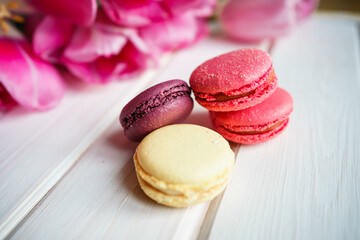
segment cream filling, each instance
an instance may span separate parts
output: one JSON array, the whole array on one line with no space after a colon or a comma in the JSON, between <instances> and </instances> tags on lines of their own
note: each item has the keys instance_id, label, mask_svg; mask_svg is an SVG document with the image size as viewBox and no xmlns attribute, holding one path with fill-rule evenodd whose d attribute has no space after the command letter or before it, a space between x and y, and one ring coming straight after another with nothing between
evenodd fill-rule
<instances>
[{"instance_id":1,"label":"cream filling","mask_svg":"<svg viewBox=\"0 0 360 240\"><path fill-rule=\"evenodd\" d=\"M219 93L215 94L214 95L210 94L211 95L215 98L215 102L223 102L236 99L241 98L254 94L256 91L256 89L254 89L252 90L241 94L235 95L227 95L223 93ZM274 69L270 74L270 75L267 80L264 84L268 84L272 82L273 81L275 77L275 74ZM197 96L198 97L204 100L206 100L207 99Z\"/></svg>"},{"instance_id":2,"label":"cream filling","mask_svg":"<svg viewBox=\"0 0 360 240\"><path fill-rule=\"evenodd\" d=\"M137 158L137 154L135 152L134 159L135 167L139 177L146 183L154 189L159 192L169 196L174 196L190 198L199 198L199 196L204 195L223 187L228 182L232 168L230 169L226 169L222 174L211 181L205 183L197 184L182 184L168 183L155 177L150 175L141 167Z\"/></svg>"},{"instance_id":3,"label":"cream filling","mask_svg":"<svg viewBox=\"0 0 360 240\"><path fill-rule=\"evenodd\" d=\"M253 135L265 133L270 131L276 128L282 124L283 122L284 124L284 120L283 120L281 121L280 121L269 127L261 131L239 131L239 132L231 130L227 128L226 129L230 132L231 132L235 133L239 135Z\"/></svg>"}]
</instances>

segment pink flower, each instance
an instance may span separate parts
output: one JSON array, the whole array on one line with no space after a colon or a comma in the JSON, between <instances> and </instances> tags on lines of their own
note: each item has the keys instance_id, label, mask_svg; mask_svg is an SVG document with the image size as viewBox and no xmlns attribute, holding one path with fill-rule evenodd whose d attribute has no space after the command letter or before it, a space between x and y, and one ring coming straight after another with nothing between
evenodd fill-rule
<instances>
[{"instance_id":1,"label":"pink flower","mask_svg":"<svg viewBox=\"0 0 360 240\"><path fill-rule=\"evenodd\" d=\"M58 63L62 53L64 47L70 40L74 30L75 26L67 21L65 20L55 18L51 16L47 16L42 19L35 29L32 39L33 41L33 46L35 53L45 60L52 62Z\"/></svg>"},{"instance_id":2,"label":"pink flower","mask_svg":"<svg viewBox=\"0 0 360 240\"><path fill-rule=\"evenodd\" d=\"M63 20L47 16L39 25L34 33L33 42L34 49L37 54L48 61L60 63L66 66L68 70L81 79L90 83L106 83L113 80L128 77L143 70L148 66L150 59L147 47L134 29L121 27L116 25L108 20L102 12L98 12L97 18L95 22L92 26L88 27L77 26Z\"/></svg>"},{"instance_id":3,"label":"pink flower","mask_svg":"<svg viewBox=\"0 0 360 240\"><path fill-rule=\"evenodd\" d=\"M193 17L189 14L184 14L174 17L169 20L156 22L149 26L139 28L139 32L141 37L146 43L152 51L152 55L155 57L159 56L164 53L186 47L194 43L208 34L208 30L205 21L201 19L197 19Z\"/></svg>"},{"instance_id":4,"label":"pink flower","mask_svg":"<svg viewBox=\"0 0 360 240\"><path fill-rule=\"evenodd\" d=\"M79 10L78 16L74 18L68 17L73 14L73 0L28 0L47 14L34 31L33 38L34 51L45 60L55 63L63 64L68 70L81 79L90 83L106 83L118 79L127 78L139 73L148 67L155 64L161 54L187 46L197 41L207 34L207 28L204 22L204 18L212 13L216 0L197 0L193 1L167 0L162 1L154 0L137 0L133 1L115 0L99 0L101 8L97 9L93 7L95 0L80 0L76 4Z\"/></svg>"},{"instance_id":5,"label":"pink flower","mask_svg":"<svg viewBox=\"0 0 360 240\"><path fill-rule=\"evenodd\" d=\"M146 26L156 22L168 20L172 17L190 13L194 17L207 17L211 15L214 9L216 1L214 0L165 0L161 1L157 0L134 0L130 1L122 0L99 0L109 18L120 25L133 26L137 27L142 26Z\"/></svg>"},{"instance_id":6,"label":"pink flower","mask_svg":"<svg viewBox=\"0 0 360 240\"><path fill-rule=\"evenodd\" d=\"M90 28L78 28L75 30L71 40L64 50L62 61L68 68L73 73L77 76L81 77L86 81L93 83L106 83L118 79L129 77L142 71L150 64L149 52L148 48L134 29L125 28L117 26L103 19L103 21L99 20Z\"/></svg>"},{"instance_id":7,"label":"pink flower","mask_svg":"<svg viewBox=\"0 0 360 240\"><path fill-rule=\"evenodd\" d=\"M0 111L6 111L16 106L17 105L16 101L12 98L8 91L4 88L4 87L0 82Z\"/></svg>"},{"instance_id":8,"label":"pink flower","mask_svg":"<svg viewBox=\"0 0 360 240\"><path fill-rule=\"evenodd\" d=\"M47 110L57 105L60 101L64 93L65 87L59 74L54 67L35 55L30 45L23 40L13 40L6 38L0 38L0 109L3 110L9 109L15 105L15 101L21 105L29 109L42 110Z\"/></svg>"},{"instance_id":9,"label":"pink flower","mask_svg":"<svg viewBox=\"0 0 360 240\"><path fill-rule=\"evenodd\" d=\"M165 0L161 1L155 0L137 0L133 1L115 0L99 0L109 18L118 24L128 26L137 27L141 38L145 41L149 48L153 57L157 57L165 52L171 51L186 47L196 42L200 39L207 35L208 31L207 27L205 23L205 18L211 15L215 7L216 0Z\"/></svg>"},{"instance_id":10,"label":"pink flower","mask_svg":"<svg viewBox=\"0 0 360 240\"><path fill-rule=\"evenodd\" d=\"M230 0L225 6L220 16L223 27L229 36L240 40L251 41L259 41L268 38L273 38L287 34L299 23L309 17L316 7L318 0Z\"/></svg>"},{"instance_id":11,"label":"pink flower","mask_svg":"<svg viewBox=\"0 0 360 240\"><path fill-rule=\"evenodd\" d=\"M68 21L71 23L82 26L90 26L94 22L96 14L97 8L97 4L96 0L26 0L31 4L37 8L44 13L60 19Z\"/></svg>"}]
</instances>

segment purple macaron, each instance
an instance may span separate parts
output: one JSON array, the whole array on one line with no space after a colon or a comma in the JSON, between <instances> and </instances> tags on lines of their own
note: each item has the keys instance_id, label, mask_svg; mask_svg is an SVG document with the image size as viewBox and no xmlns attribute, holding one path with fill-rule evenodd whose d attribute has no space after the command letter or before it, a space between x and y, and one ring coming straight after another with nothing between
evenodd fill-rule
<instances>
[{"instance_id":1,"label":"purple macaron","mask_svg":"<svg viewBox=\"0 0 360 240\"><path fill-rule=\"evenodd\" d=\"M132 141L140 141L149 133L163 126L183 121L191 112L193 108L193 101L190 96L191 90L185 81L181 80L168 80L170 81L163 82L149 88L138 95L125 106L121 112L120 117L120 122L124 130L125 135Z\"/></svg>"}]
</instances>

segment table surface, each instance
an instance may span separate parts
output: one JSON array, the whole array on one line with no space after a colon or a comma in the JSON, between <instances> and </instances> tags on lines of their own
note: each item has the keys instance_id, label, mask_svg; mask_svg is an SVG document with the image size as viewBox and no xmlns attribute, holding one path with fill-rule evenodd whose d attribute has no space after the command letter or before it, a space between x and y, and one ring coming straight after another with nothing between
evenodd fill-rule
<instances>
[{"instance_id":1,"label":"table surface","mask_svg":"<svg viewBox=\"0 0 360 240\"><path fill-rule=\"evenodd\" d=\"M18 108L0 116L0 238L19 239L354 239L360 239L360 61L359 22L354 18L343 15L317 14L289 36L257 45L245 45L230 41L215 31L210 37L189 48L164 57L158 69L149 70L137 79L114 83L104 86L94 86L68 80L69 90L62 102L56 109L46 112L31 112ZM291 93L294 99L294 110L287 128L280 136L266 143L251 146L230 144L236 155L234 174L226 190L211 202L179 209L162 206L149 199L141 190L136 178L132 157L137 144L126 139L118 122L118 116L123 106L139 92L156 83L175 78L187 80L194 68L204 61L214 56L242 47L256 47L266 50L271 54L280 85ZM193 112L185 122L211 127L207 112L196 103Z\"/></svg>"}]
</instances>

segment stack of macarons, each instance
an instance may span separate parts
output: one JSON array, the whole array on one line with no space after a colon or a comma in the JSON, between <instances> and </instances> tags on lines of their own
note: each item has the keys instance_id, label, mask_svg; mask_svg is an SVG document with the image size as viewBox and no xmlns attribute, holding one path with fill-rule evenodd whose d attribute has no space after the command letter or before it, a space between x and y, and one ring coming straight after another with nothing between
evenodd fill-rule
<instances>
[{"instance_id":1,"label":"stack of macarons","mask_svg":"<svg viewBox=\"0 0 360 240\"><path fill-rule=\"evenodd\" d=\"M289 122L289 116L293 108L293 101L291 95L283 89L278 88L278 82L271 58L266 52L258 49L242 49L215 57L205 62L194 70L190 78L190 88L185 81L177 79L160 83L142 92L128 103L123 109L120 115L120 122L124 129L125 134L131 141L141 141L136 150L134 157L135 169L139 183L143 191L151 198L161 204L176 207L183 207L210 200L217 196L226 186L233 171L234 155L226 139L237 143L252 144L263 142L275 137L282 132ZM191 87L198 103L209 110L215 131L201 126L188 124L180 124L191 112L193 108L193 101L191 96Z\"/></svg>"},{"instance_id":2,"label":"stack of macarons","mask_svg":"<svg viewBox=\"0 0 360 240\"><path fill-rule=\"evenodd\" d=\"M176 79L160 83L144 91L130 101L123 109L120 115L120 122L124 129L125 134L131 141L141 141L137 148L133 158L138 181L143 191L152 199L161 204L174 207L184 207L206 201L210 201L224 190L232 173L235 158L228 142L218 133L210 129L201 126L189 124L178 124L190 114L193 108L193 101L190 95L192 91L185 81Z\"/></svg>"},{"instance_id":3,"label":"stack of macarons","mask_svg":"<svg viewBox=\"0 0 360 240\"><path fill-rule=\"evenodd\" d=\"M190 85L198 103L210 111L210 116L214 126L215 130L228 140L238 143L247 144L254 144L263 142L273 138L280 134L285 128L289 121L289 116L293 109L293 101L291 95L286 91L278 87L278 82L270 55L259 49L240 49L211 59L205 62L196 68L191 75L190 80Z\"/></svg>"}]
</instances>

